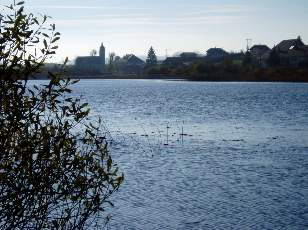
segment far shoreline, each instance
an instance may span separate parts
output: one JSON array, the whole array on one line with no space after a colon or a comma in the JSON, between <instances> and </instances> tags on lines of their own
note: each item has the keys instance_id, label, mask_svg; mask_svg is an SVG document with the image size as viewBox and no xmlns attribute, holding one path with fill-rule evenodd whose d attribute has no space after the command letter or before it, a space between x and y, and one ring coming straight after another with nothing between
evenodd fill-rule
<instances>
[{"instance_id":1,"label":"far shoreline","mask_svg":"<svg viewBox=\"0 0 308 230\"><path fill-rule=\"evenodd\" d=\"M189 79L189 77L173 76L114 76L98 75L96 76L65 76L62 78L66 79L68 78L76 80L158 80L177 81L198 82L241 82L246 83L244 82L251 83L308 83L308 81L287 81L283 80L279 81L279 80L275 81L271 80L264 80L260 81L254 80L203 80ZM48 80L48 78L46 77L39 76L35 78L31 78L30 80Z\"/></svg>"}]
</instances>

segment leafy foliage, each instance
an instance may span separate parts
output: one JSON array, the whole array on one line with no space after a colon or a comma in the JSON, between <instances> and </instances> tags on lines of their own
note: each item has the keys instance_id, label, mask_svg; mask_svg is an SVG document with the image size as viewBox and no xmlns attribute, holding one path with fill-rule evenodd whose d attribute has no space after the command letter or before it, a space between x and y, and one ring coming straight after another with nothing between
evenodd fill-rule
<instances>
[{"instance_id":1,"label":"leafy foliage","mask_svg":"<svg viewBox=\"0 0 308 230\"><path fill-rule=\"evenodd\" d=\"M113 72L115 67L115 58L116 56L114 52L110 52L112 53L109 53L108 66L108 68L110 72Z\"/></svg>"},{"instance_id":2,"label":"leafy foliage","mask_svg":"<svg viewBox=\"0 0 308 230\"><path fill-rule=\"evenodd\" d=\"M148 50L148 55L146 61L146 67L152 67L156 65L157 65L157 58L154 50L153 47L150 47L149 52Z\"/></svg>"},{"instance_id":3,"label":"leafy foliage","mask_svg":"<svg viewBox=\"0 0 308 230\"><path fill-rule=\"evenodd\" d=\"M252 65L253 61L252 55L250 51L247 51L245 54L243 61L243 65L245 66L249 66Z\"/></svg>"},{"instance_id":4,"label":"leafy foliage","mask_svg":"<svg viewBox=\"0 0 308 230\"><path fill-rule=\"evenodd\" d=\"M91 49L90 56L97 56L97 52L94 48L92 51Z\"/></svg>"},{"instance_id":5,"label":"leafy foliage","mask_svg":"<svg viewBox=\"0 0 308 230\"><path fill-rule=\"evenodd\" d=\"M94 123L89 122L88 116L90 111L87 104L76 98L70 97L71 87L76 81L61 79L59 73L49 73L50 80L48 84L38 86L29 83L28 79L35 76L40 70L44 64L56 51L60 33L56 32L54 24L47 24L48 16L36 17L32 14L24 13L24 2L14 2L11 6L1 9L0 26L1 33L0 40L0 229L83 229L91 225L94 217L102 219L106 204L113 205L108 199L112 193L118 189L124 177L120 174L109 153L106 138L100 127L100 120Z\"/></svg>"},{"instance_id":6,"label":"leafy foliage","mask_svg":"<svg viewBox=\"0 0 308 230\"><path fill-rule=\"evenodd\" d=\"M277 48L275 46L270 53L269 57L267 61L267 64L271 67L275 67L279 66L280 62L280 60L279 56L277 52Z\"/></svg>"}]
</instances>

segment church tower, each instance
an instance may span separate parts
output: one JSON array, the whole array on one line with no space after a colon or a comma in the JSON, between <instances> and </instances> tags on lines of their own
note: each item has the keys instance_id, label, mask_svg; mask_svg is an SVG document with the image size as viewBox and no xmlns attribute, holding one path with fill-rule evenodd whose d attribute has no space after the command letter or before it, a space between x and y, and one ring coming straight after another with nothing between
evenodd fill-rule
<instances>
[{"instance_id":1,"label":"church tower","mask_svg":"<svg viewBox=\"0 0 308 230\"><path fill-rule=\"evenodd\" d=\"M105 64L105 48L102 42L99 52L99 55L102 59L104 66Z\"/></svg>"}]
</instances>

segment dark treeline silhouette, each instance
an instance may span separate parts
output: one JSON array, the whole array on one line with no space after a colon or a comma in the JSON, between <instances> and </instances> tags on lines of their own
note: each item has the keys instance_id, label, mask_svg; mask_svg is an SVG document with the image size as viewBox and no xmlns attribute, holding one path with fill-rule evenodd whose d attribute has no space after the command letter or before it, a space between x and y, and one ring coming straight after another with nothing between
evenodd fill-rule
<instances>
[{"instance_id":1,"label":"dark treeline silhouette","mask_svg":"<svg viewBox=\"0 0 308 230\"><path fill-rule=\"evenodd\" d=\"M191 80L206 81L276 81L299 82L308 82L308 46L303 43L300 37L294 39L284 40L271 49L265 45L256 45L247 50L247 52L233 53L229 53L220 48L212 48L208 50L206 56L201 56L195 53L183 53L175 57L169 57L159 65L146 67L144 72L147 77L177 77Z\"/></svg>"},{"instance_id":2,"label":"dark treeline silhouette","mask_svg":"<svg viewBox=\"0 0 308 230\"><path fill-rule=\"evenodd\" d=\"M257 66L250 65L246 65L234 64L231 60L226 60L222 63L215 64L204 61L200 61L187 65L172 66L164 65L154 67L146 69L145 73L148 77L153 78L170 76L168 77L172 78L182 78L190 80L203 81L276 81L299 82L308 82L308 66L304 67L271 67L265 68Z\"/></svg>"}]
</instances>

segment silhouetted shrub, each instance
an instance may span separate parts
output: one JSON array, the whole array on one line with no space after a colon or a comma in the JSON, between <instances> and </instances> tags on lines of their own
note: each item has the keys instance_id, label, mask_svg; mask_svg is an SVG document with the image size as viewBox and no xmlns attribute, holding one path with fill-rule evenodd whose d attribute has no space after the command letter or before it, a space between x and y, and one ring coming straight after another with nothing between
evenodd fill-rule
<instances>
[{"instance_id":1,"label":"silhouetted shrub","mask_svg":"<svg viewBox=\"0 0 308 230\"><path fill-rule=\"evenodd\" d=\"M100 121L93 123L88 122L89 107L77 98L70 97L70 86L77 81L61 80L59 74L49 73L50 81L44 85L37 85L29 84L28 78L33 77L39 72L45 61L55 53L60 34L55 31L55 25L46 26L48 17L37 18L32 14L24 13L24 2L14 3L6 9L7 15L1 15L0 28L1 32L0 43L0 229L83 229L93 224L92 217L102 218L105 204L111 204L108 198L120 185L123 180L112 160L108 151L106 139L100 128Z\"/></svg>"}]
</instances>

